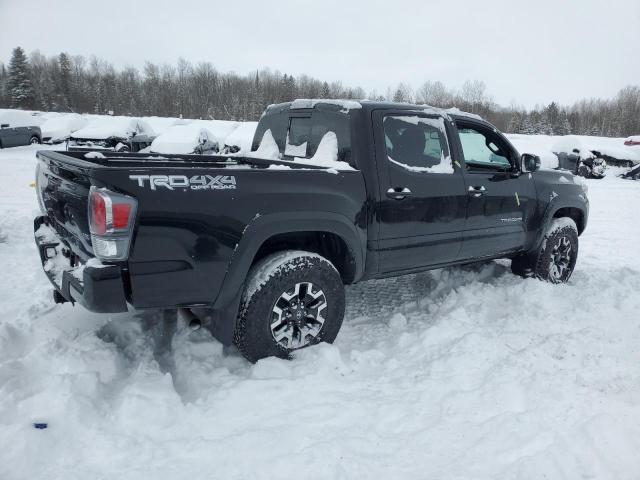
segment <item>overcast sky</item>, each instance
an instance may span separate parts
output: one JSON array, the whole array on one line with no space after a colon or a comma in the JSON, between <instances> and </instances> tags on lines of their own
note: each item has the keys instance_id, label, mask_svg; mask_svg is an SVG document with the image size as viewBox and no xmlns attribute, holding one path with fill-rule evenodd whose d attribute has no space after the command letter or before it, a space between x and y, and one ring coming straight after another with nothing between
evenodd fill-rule
<instances>
[{"instance_id":1,"label":"overcast sky","mask_svg":"<svg viewBox=\"0 0 640 480\"><path fill-rule=\"evenodd\" d=\"M8 62L12 48L19 44L28 52L37 49L48 55L62 51L89 56L94 54L118 66L131 65L141 68L145 60L174 63L181 56L192 62L211 61L219 70L243 73L265 67L296 75L305 73L323 80L341 80L344 84L384 93L387 86L403 81L415 88L426 80L438 80L457 88L467 79L482 79L495 100L505 105L514 102L530 107L555 100L565 104L584 97L612 97L623 86L640 83L640 0L577 1L419 0L272 0L264 1L228 0L224 1L164 0L0 0L0 61Z\"/></svg>"}]
</instances>

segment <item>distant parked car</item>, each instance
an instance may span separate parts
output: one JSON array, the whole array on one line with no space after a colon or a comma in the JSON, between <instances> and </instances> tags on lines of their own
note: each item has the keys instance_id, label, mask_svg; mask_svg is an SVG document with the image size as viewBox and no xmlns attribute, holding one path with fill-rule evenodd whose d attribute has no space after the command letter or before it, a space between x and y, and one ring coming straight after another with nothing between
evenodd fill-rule
<instances>
[{"instance_id":1,"label":"distant parked car","mask_svg":"<svg viewBox=\"0 0 640 480\"><path fill-rule=\"evenodd\" d=\"M32 115L26 112L15 110L0 110L0 148L22 146L32 144L39 144L43 141L39 125L40 121Z\"/></svg>"},{"instance_id":2,"label":"distant parked car","mask_svg":"<svg viewBox=\"0 0 640 480\"><path fill-rule=\"evenodd\" d=\"M577 175L587 178L601 179L605 177L606 173L607 162L603 158L599 151L574 148L570 153L564 152L560 152L556 153L560 169L568 170Z\"/></svg>"},{"instance_id":3,"label":"distant parked car","mask_svg":"<svg viewBox=\"0 0 640 480\"><path fill-rule=\"evenodd\" d=\"M149 151L156 153L177 154L195 154L218 153L220 150L220 142L209 130L198 124L188 124L186 125L176 125L169 128L162 134L155 138L150 146Z\"/></svg>"},{"instance_id":4,"label":"distant parked car","mask_svg":"<svg viewBox=\"0 0 640 480\"><path fill-rule=\"evenodd\" d=\"M74 113L70 113L51 117L45 120L45 122L41 125L42 137L42 141L45 143L56 144L64 142L69 139L72 133L87 126L88 120L80 115Z\"/></svg>"},{"instance_id":5,"label":"distant parked car","mask_svg":"<svg viewBox=\"0 0 640 480\"><path fill-rule=\"evenodd\" d=\"M152 129L144 120L128 117L100 117L89 121L89 125L72 133L69 139L68 150L109 150L119 152L131 151L136 152L151 145L154 138L154 133Z\"/></svg>"},{"instance_id":6,"label":"distant parked car","mask_svg":"<svg viewBox=\"0 0 640 480\"><path fill-rule=\"evenodd\" d=\"M640 164L638 164L627 171L620 175L620 177L627 179L638 180L640 180Z\"/></svg>"},{"instance_id":7,"label":"distant parked car","mask_svg":"<svg viewBox=\"0 0 640 480\"><path fill-rule=\"evenodd\" d=\"M629 146L640 146L640 136L630 136L625 140L624 145Z\"/></svg>"}]
</instances>

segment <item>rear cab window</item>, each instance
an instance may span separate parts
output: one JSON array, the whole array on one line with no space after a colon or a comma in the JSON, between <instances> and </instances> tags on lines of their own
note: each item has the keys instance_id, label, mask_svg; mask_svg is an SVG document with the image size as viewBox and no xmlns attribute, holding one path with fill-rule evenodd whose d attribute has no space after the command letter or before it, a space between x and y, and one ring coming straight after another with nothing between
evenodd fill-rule
<instances>
[{"instance_id":1,"label":"rear cab window","mask_svg":"<svg viewBox=\"0 0 640 480\"><path fill-rule=\"evenodd\" d=\"M293 161L297 159L311 159L315 156L322 141L332 141L337 142L337 156L335 160L345 162L354 168L351 152L351 138L350 121L348 113L337 111L325 110L318 107L304 111L294 110L286 110L278 113L266 114L261 120L255 134L252 151L257 151L263 141L271 135L278 147L280 154L280 158Z\"/></svg>"}]
</instances>

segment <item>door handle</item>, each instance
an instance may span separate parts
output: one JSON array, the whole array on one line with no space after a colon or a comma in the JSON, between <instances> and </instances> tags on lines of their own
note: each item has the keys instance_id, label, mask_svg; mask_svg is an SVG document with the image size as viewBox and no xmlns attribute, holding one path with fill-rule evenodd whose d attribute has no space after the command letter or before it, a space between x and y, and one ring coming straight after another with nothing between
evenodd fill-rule
<instances>
[{"instance_id":1,"label":"door handle","mask_svg":"<svg viewBox=\"0 0 640 480\"><path fill-rule=\"evenodd\" d=\"M389 188L386 193L388 197L397 200L401 200L407 197L412 195L411 190L406 187L397 187L393 188Z\"/></svg>"},{"instance_id":2,"label":"door handle","mask_svg":"<svg viewBox=\"0 0 640 480\"><path fill-rule=\"evenodd\" d=\"M486 188L483 186L469 186L468 189L468 194L473 197L478 198L486 194Z\"/></svg>"}]
</instances>

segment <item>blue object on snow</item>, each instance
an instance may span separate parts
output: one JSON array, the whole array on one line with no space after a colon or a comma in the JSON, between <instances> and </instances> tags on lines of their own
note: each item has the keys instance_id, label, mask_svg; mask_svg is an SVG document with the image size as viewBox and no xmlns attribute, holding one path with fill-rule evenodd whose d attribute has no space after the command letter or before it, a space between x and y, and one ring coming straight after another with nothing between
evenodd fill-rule
<instances>
[{"instance_id":1,"label":"blue object on snow","mask_svg":"<svg viewBox=\"0 0 640 480\"><path fill-rule=\"evenodd\" d=\"M33 424L34 428L39 429L45 429L49 426L48 425L47 423L35 423Z\"/></svg>"}]
</instances>

